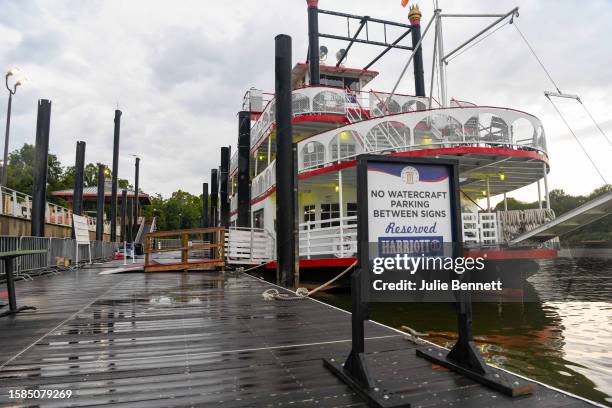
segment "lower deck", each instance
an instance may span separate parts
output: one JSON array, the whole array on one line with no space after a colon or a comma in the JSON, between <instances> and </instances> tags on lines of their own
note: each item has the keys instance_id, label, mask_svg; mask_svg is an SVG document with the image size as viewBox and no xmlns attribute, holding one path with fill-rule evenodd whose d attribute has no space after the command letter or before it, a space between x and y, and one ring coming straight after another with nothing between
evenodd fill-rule
<instances>
[{"instance_id":1,"label":"lower deck","mask_svg":"<svg viewBox=\"0 0 612 408\"><path fill-rule=\"evenodd\" d=\"M245 274L208 272L101 275L102 267L40 278L33 282L17 281L17 303L38 306L38 310L0 319L0 347L3 351L0 367L0 405L76 406L105 405L138 407L177 406L211 406L238 407L269 406L366 407L360 397L323 367L322 358L345 358L350 348L350 314L311 299L295 301L265 301L261 292L274 286ZM534 396L511 399L417 357L413 345L399 332L373 322L366 322L366 350L371 371L382 387L398 392L415 406L478 406L563 407L586 406L586 402L538 384ZM70 400L9 400L8 391L18 389L61 389L74 391Z\"/></svg>"}]
</instances>

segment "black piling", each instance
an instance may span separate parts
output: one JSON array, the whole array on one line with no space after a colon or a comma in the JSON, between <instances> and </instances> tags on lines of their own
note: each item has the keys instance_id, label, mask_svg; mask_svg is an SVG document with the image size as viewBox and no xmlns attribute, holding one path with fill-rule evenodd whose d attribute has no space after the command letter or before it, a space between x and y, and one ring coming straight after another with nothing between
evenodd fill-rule
<instances>
[{"instance_id":1,"label":"black piling","mask_svg":"<svg viewBox=\"0 0 612 408\"><path fill-rule=\"evenodd\" d=\"M121 201L121 208L120 223L121 227L120 232L120 240L121 242L125 242L127 238L126 235L126 227L127 205L127 190L123 188L122 192Z\"/></svg>"},{"instance_id":2,"label":"black piling","mask_svg":"<svg viewBox=\"0 0 612 408\"><path fill-rule=\"evenodd\" d=\"M230 147L225 146L221 148L221 164L219 182L220 210L220 222L222 227L228 228L230 223L230 204L228 196L229 177L230 151Z\"/></svg>"},{"instance_id":3,"label":"black piling","mask_svg":"<svg viewBox=\"0 0 612 408\"><path fill-rule=\"evenodd\" d=\"M250 150L250 112L246 111L242 111L238 113L239 125L238 150L238 165L237 208L237 227L250 227L250 190L249 186Z\"/></svg>"},{"instance_id":4,"label":"black piling","mask_svg":"<svg viewBox=\"0 0 612 408\"><path fill-rule=\"evenodd\" d=\"M75 174L75 178L73 196L73 213L77 215L82 215L83 211L83 195L84 173L85 156L86 144L84 141L78 141L76 145Z\"/></svg>"},{"instance_id":5,"label":"black piling","mask_svg":"<svg viewBox=\"0 0 612 408\"><path fill-rule=\"evenodd\" d=\"M413 66L414 71L415 93L416 96L425 96L424 70L423 65L422 48L422 44L415 53L414 57ZM421 31L420 22L421 14L416 7L416 12L412 9L409 15L412 28L411 27L412 46L416 47L421 38Z\"/></svg>"},{"instance_id":6,"label":"black piling","mask_svg":"<svg viewBox=\"0 0 612 408\"><path fill-rule=\"evenodd\" d=\"M320 84L320 73L319 50L318 12L318 0L307 0L308 8L308 24L309 46L309 65L310 85L316 86Z\"/></svg>"},{"instance_id":7,"label":"black piling","mask_svg":"<svg viewBox=\"0 0 612 408\"><path fill-rule=\"evenodd\" d=\"M96 216L96 241L103 241L104 227L104 220L105 186L105 166L102 164L98 164L97 191Z\"/></svg>"},{"instance_id":8,"label":"black piling","mask_svg":"<svg viewBox=\"0 0 612 408\"><path fill-rule=\"evenodd\" d=\"M295 257L294 222L295 204L294 187L295 183L292 146L292 123L291 88L292 52L291 37L286 35L278 35L275 39L275 85L277 134L276 135L276 183L277 189L276 193L277 249L277 282L284 287L294 287ZM314 58L318 58L316 53L313 57L311 48L311 63Z\"/></svg>"},{"instance_id":9,"label":"black piling","mask_svg":"<svg viewBox=\"0 0 612 408\"><path fill-rule=\"evenodd\" d=\"M209 227L209 204L208 206L209 198L208 183L203 183L202 205L201 226L202 228L206 228Z\"/></svg>"},{"instance_id":10,"label":"black piling","mask_svg":"<svg viewBox=\"0 0 612 408\"><path fill-rule=\"evenodd\" d=\"M138 228L139 210L139 168L140 158L136 156L135 165L135 189L134 187L135 192L134 217L134 228L137 232Z\"/></svg>"},{"instance_id":11,"label":"black piling","mask_svg":"<svg viewBox=\"0 0 612 408\"><path fill-rule=\"evenodd\" d=\"M218 218L217 220L218 212L218 169L211 169L211 179L210 184L211 188L210 197L210 227L218 227Z\"/></svg>"},{"instance_id":12,"label":"black piling","mask_svg":"<svg viewBox=\"0 0 612 408\"><path fill-rule=\"evenodd\" d=\"M37 237L45 237L46 193L48 164L49 137L51 109L51 101L42 99L37 102L38 105L34 165L33 168L33 184L32 199L31 222L31 235Z\"/></svg>"},{"instance_id":13,"label":"black piling","mask_svg":"<svg viewBox=\"0 0 612 408\"><path fill-rule=\"evenodd\" d=\"M128 220L127 225L127 241L132 243L133 239L133 219L134 201L133 196L132 198L128 198Z\"/></svg>"},{"instance_id":14,"label":"black piling","mask_svg":"<svg viewBox=\"0 0 612 408\"><path fill-rule=\"evenodd\" d=\"M115 110L114 123L114 133L113 152L112 175L111 195L110 212L110 242L116 242L116 226L117 210L118 166L119 154L120 132L121 110Z\"/></svg>"}]
</instances>

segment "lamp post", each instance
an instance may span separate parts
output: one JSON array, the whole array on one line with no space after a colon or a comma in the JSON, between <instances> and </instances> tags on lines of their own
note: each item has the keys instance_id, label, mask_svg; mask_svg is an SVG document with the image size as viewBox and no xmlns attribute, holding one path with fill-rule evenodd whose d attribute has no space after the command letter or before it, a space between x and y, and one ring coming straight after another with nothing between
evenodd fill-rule
<instances>
[{"instance_id":1,"label":"lamp post","mask_svg":"<svg viewBox=\"0 0 612 408\"><path fill-rule=\"evenodd\" d=\"M7 71L5 78L5 85L9 93L9 97L8 101L6 123L5 138L3 159L2 172L2 176L0 182L0 186L7 186L8 166L8 154L9 138L10 124L12 101L12 97L16 92L18 86L22 85L26 82L26 78L19 78L14 84L12 90L8 83L9 77L19 74L20 72L18 68L12 68Z\"/></svg>"}]
</instances>

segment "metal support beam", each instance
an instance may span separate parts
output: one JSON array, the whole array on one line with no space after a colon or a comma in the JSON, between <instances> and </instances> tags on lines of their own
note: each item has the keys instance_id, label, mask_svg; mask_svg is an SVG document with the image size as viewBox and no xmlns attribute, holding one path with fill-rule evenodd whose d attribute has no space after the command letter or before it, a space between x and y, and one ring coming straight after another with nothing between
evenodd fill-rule
<instances>
[{"instance_id":1,"label":"metal support beam","mask_svg":"<svg viewBox=\"0 0 612 408\"><path fill-rule=\"evenodd\" d=\"M250 148L250 112L246 111L241 111L238 115L238 120L239 124L238 128L239 132L238 141L238 167L237 176L238 180L237 193L237 227L249 227L250 201L249 171L250 165L250 156L249 152Z\"/></svg>"},{"instance_id":2,"label":"metal support beam","mask_svg":"<svg viewBox=\"0 0 612 408\"><path fill-rule=\"evenodd\" d=\"M138 231L137 224L138 226L139 212L139 168L140 158L136 156L135 163L135 202L134 225L134 230Z\"/></svg>"},{"instance_id":3,"label":"metal support beam","mask_svg":"<svg viewBox=\"0 0 612 408\"><path fill-rule=\"evenodd\" d=\"M318 0L307 0L308 8L308 23L309 49L308 56L310 80L310 85L316 86L320 84L320 73L319 50L318 11Z\"/></svg>"},{"instance_id":4,"label":"metal support beam","mask_svg":"<svg viewBox=\"0 0 612 408\"><path fill-rule=\"evenodd\" d=\"M86 143L83 141L78 141L76 145L75 174L75 178L73 196L73 213L77 215L82 215L83 209L83 195L84 171L85 155Z\"/></svg>"},{"instance_id":5,"label":"metal support beam","mask_svg":"<svg viewBox=\"0 0 612 408\"><path fill-rule=\"evenodd\" d=\"M127 241L129 242L133 242L133 220L134 202L133 198L129 198L128 201L128 214ZM180 224L179 226L179 230L181 228Z\"/></svg>"},{"instance_id":6,"label":"metal support beam","mask_svg":"<svg viewBox=\"0 0 612 408\"><path fill-rule=\"evenodd\" d=\"M277 35L275 39L275 85L276 107L276 122L277 126L276 143L277 156L276 161L276 183L277 189L276 193L277 249L277 282L284 287L293 287L295 270L295 247L296 243L294 238L295 222L295 207L294 184L295 183L292 148L292 116L291 93L292 48L291 37L287 35Z\"/></svg>"},{"instance_id":7,"label":"metal support beam","mask_svg":"<svg viewBox=\"0 0 612 408\"><path fill-rule=\"evenodd\" d=\"M122 192L121 201L120 227L120 242L124 242L127 240L126 229L127 207L127 190L123 188Z\"/></svg>"},{"instance_id":8,"label":"metal support beam","mask_svg":"<svg viewBox=\"0 0 612 408\"><path fill-rule=\"evenodd\" d=\"M390 50L395 46L410 33L411 33L411 29L409 29L402 34L379 54L369 63L363 68L363 70L367 70L374 64L383 56Z\"/></svg>"},{"instance_id":9,"label":"metal support beam","mask_svg":"<svg viewBox=\"0 0 612 408\"><path fill-rule=\"evenodd\" d=\"M209 187L208 183L203 183L202 207L201 226L203 228L208 228L209 226Z\"/></svg>"},{"instance_id":10,"label":"metal support beam","mask_svg":"<svg viewBox=\"0 0 612 408\"><path fill-rule=\"evenodd\" d=\"M38 101L38 103L35 150L33 173L32 207L31 216L31 235L37 237L45 237L46 196L48 165L49 135L50 127L51 105L51 101L42 99Z\"/></svg>"},{"instance_id":11,"label":"metal support beam","mask_svg":"<svg viewBox=\"0 0 612 408\"><path fill-rule=\"evenodd\" d=\"M221 157L220 162L221 162L219 182L220 210L220 222L222 227L228 228L230 224L230 205L228 192L229 180L230 151L230 147L225 146L221 148Z\"/></svg>"},{"instance_id":12,"label":"metal support beam","mask_svg":"<svg viewBox=\"0 0 612 408\"><path fill-rule=\"evenodd\" d=\"M354 15L340 12L318 9L318 12L321 14L334 15L332 16L343 17L358 20L362 20L365 16ZM368 17L368 20L373 23L377 23L384 24L389 26L393 26L407 28L407 29L412 27L409 24L401 23L394 21L385 20L374 18Z\"/></svg>"},{"instance_id":13,"label":"metal support beam","mask_svg":"<svg viewBox=\"0 0 612 408\"><path fill-rule=\"evenodd\" d=\"M413 66L415 89L415 96L420 96L424 97L425 95L424 70L423 65L422 46L419 46L421 42L420 17L420 13L418 13L418 17L411 18L412 29L411 32L412 44L414 51L414 61Z\"/></svg>"},{"instance_id":14,"label":"metal support beam","mask_svg":"<svg viewBox=\"0 0 612 408\"><path fill-rule=\"evenodd\" d=\"M550 204L550 200L548 184L547 175L547 168L546 163L542 163L543 169L544 188L546 204L546 208L549 209L551 208Z\"/></svg>"},{"instance_id":15,"label":"metal support beam","mask_svg":"<svg viewBox=\"0 0 612 408\"><path fill-rule=\"evenodd\" d=\"M320 33L319 36L320 37L350 42L351 41L364 44L380 46L384 47L388 47L396 49L409 50L413 50L413 48L408 46L398 45L399 44L394 45L390 43L386 43L377 41L360 39L354 39L350 37L340 36L337 35Z\"/></svg>"},{"instance_id":16,"label":"metal support beam","mask_svg":"<svg viewBox=\"0 0 612 408\"><path fill-rule=\"evenodd\" d=\"M111 193L110 214L110 241L115 242L117 237L116 230L117 206L118 170L120 134L120 124L122 112L119 110L115 110L114 121L114 133L113 152L112 175Z\"/></svg>"},{"instance_id":17,"label":"metal support beam","mask_svg":"<svg viewBox=\"0 0 612 408\"><path fill-rule=\"evenodd\" d=\"M210 184L211 188L210 201L210 227L217 227L218 225L218 173L218 169L211 169L211 177Z\"/></svg>"},{"instance_id":18,"label":"metal support beam","mask_svg":"<svg viewBox=\"0 0 612 408\"><path fill-rule=\"evenodd\" d=\"M448 59L450 57L478 38L492 28L505 19L510 16L513 18L518 15L518 7L512 8L512 10L498 18L498 19L483 29L466 41L457 47L452 51L442 58L442 62L446 62ZM452 16L454 15L446 15L446 17ZM458 16L457 14L453 16Z\"/></svg>"},{"instance_id":19,"label":"metal support beam","mask_svg":"<svg viewBox=\"0 0 612 408\"><path fill-rule=\"evenodd\" d=\"M102 163L98 165L97 188L96 217L96 241L103 241L104 225L104 215L105 181L105 167Z\"/></svg>"},{"instance_id":20,"label":"metal support beam","mask_svg":"<svg viewBox=\"0 0 612 408\"><path fill-rule=\"evenodd\" d=\"M368 16L364 16L360 22L359 26L348 45L344 50L343 54L341 56L338 60L335 67L339 67L344 59L345 59L350 49L359 35L361 31L367 23L367 22L369 18Z\"/></svg>"}]
</instances>

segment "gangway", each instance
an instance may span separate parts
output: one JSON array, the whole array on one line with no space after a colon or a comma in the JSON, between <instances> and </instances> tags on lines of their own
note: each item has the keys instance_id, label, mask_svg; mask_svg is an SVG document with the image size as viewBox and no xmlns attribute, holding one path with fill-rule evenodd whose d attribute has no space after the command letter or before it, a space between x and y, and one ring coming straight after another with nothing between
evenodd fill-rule
<instances>
[{"instance_id":1,"label":"gangway","mask_svg":"<svg viewBox=\"0 0 612 408\"><path fill-rule=\"evenodd\" d=\"M522 234L509 241L509 246L516 245L527 240L544 242L561 235L565 234L585 225L589 224L612 213L612 192L608 192L578 207L563 214L557 218L528 232Z\"/></svg>"},{"instance_id":2,"label":"gangway","mask_svg":"<svg viewBox=\"0 0 612 408\"><path fill-rule=\"evenodd\" d=\"M149 232L145 236L144 251L145 255L144 272L168 271L182 271L192 269L208 269L219 267L224 270L226 264L225 257L225 241L226 229L218 227L213 228L200 228L166 231ZM168 245L159 245L159 240L168 241Z\"/></svg>"}]
</instances>

